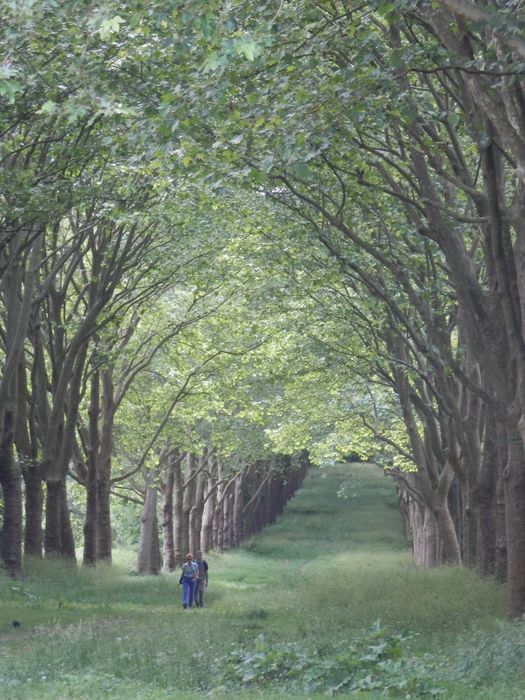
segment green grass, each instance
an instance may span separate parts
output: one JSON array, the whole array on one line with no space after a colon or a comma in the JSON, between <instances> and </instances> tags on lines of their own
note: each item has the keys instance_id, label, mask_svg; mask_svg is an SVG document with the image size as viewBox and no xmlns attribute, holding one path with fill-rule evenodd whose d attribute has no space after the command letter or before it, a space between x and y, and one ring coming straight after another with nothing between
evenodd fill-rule
<instances>
[{"instance_id":1,"label":"green grass","mask_svg":"<svg viewBox=\"0 0 525 700\"><path fill-rule=\"evenodd\" d=\"M403 538L392 484L376 467L352 464L314 472L277 522L233 553L209 556L210 584L205 610L182 611L177 574L148 577L133 575L134 557L128 552L117 552L115 566L88 571L50 562L27 562L25 579L18 583L0 577L0 677L3 682L1 696L7 700L82 698L186 698L232 696L239 698L314 698L322 695L295 693L285 674L277 684L264 684L256 689L231 684L222 690L226 654L243 648L249 655L262 634L269 652L283 643L293 643L300 650L323 659L348 644L378 619L389 633L410 632L412 637L403 645L406 658L419 660L424 675L449 698L524 699L525 633L522 623L504 623L505 588L457 566L424 571L415 567ZM359 697L385 697L379 693L360 693ZM346 498L336 497L344 482ZM17 630L11 624L16 618L21 624Z\"/></svg>"}]
</instances>

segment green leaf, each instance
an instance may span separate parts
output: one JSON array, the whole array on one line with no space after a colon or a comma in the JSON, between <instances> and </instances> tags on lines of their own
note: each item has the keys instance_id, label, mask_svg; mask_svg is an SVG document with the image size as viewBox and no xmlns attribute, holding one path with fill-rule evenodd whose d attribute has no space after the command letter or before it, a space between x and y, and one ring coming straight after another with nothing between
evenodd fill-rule
<instances>
[{"instance_id":1,"label":"green leaf","mask_svg":"<svg viewBox=\"0 0 525 700\"><path fill-rule=\"evenodd\" d=\"M224 57L220 53L216 51L212 51L208 56L204 62L201 69L203 73L207 73L212 72L216 70L223 65L224 61Z\"/></svg>"},{"instance_id":2,"label":"green leaf","mask_svg":"<svg viewBox=\"0 0 525 700\"><path fill-rule=\"evenodd\" d=\"M48 116L55 114L58 110L58 105L51 100L47 100L41 107L36 113Z\"/></svg>"},{"instance_id":3,"label":"green leaf","mask_svg":"<svg viewBox=\"0 0 525 700\"><path fill-rule=\"evenodd\" d=\"M256 57L262 53L261 49L255 41L250 37L246 36L239 39L235 42L235 50L238 55L242 55L250 61L254 61Z\"/></svg>"},{"instance_id":4,"label":"green leaf","mask_svg":"<svg viewBox=\"0 0 525 700\"><path fill-rule=\"evenodd\" d=\"M99 35L102 40L107 40L111 35L120 31L120 25L124 23L124 19L118 15L102 21L99 27L96 31Z\"/></svg>"},{"instance_id":5,"label":"green leaf","mask_svg":"<svg viewBox=\"0 0 525 700\"><path fill-rule=\"evenodd\" d=\"M305 163L296 163L291 169L294 175L299 178L306 181L311 181L315 180L315 174L309 166Z\"/></svg>"},{"instance_id":6,"label":"green leaf","mask_svg":"<svg viewBox=\"0 0 525 700\"><path fill-rule=\"evenodd\" d=\"M22 92L22 86L19 81L10 79L0 82L0 95L5 96L10 104L13 104L15 101L17 93Z\"/></svg>"}]
</instances>

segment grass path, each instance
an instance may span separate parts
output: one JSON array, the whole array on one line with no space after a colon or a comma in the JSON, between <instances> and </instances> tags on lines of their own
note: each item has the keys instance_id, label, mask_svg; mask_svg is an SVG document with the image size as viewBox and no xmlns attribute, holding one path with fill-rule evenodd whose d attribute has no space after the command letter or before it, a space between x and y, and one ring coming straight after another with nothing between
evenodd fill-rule
<instances>
[{"instance_id":1,"label":"grass path","mask_svg":"<svg viewBox=\"0 0 525 700\"><path fill-rule=\"evenodd\" d=\"M182 611L178 573L151 578L132 575L132 555L120 552L118 565L109 570L81 571L44 563L30 565L27 578L19 585L0 577L0 678L4 682L0 696L7 700L67 698L181 699L220 695L225 657L232 649L254 648L262 634L267 650L286 641L321 657L336 645L344 645L378 620L392 632L411 631L407 652L426 660L449 659L441 671L433 665L433 675L450 698L524 699L525 634L520 626L504 626L505 589L454 566L426 572L415 568L403 539L392 484L376 467L352 464L312 473L277 523L227 556L211 555L207 609ZM317 695L287 693L285 677L276 687L255 691L247 687L229 688L227 694L240 698L265 697L307 698ZM473 678L481 678L475 663L484 664L487 678L472 690ZM13 618L22 622L18 630L10 626Z\"/></svg>"}]
</instances>

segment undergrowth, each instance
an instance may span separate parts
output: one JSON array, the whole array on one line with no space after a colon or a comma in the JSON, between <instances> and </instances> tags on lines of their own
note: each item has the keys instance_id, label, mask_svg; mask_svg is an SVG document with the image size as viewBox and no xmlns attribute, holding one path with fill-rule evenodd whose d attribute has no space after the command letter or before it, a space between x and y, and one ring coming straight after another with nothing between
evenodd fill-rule
<instances>
[{"instance_id":1,"label":"undergrowth","mask_svg":"<svg viewBox=\"0 0 525 700\"><path fill-rule=\"evenodd\" d=\"M0 658L1 698L8 700L50 700L100 698L192 700L203 696L245 698L320 698L332 694L378 699L386 695L408 698L439 696L468 700L525 700L525 623L505 623L505 587L457 566L422 571L414 566L403 538L392 485L376 467L354 464L313 472L278 522L228 555L209 554L210 582L205 609L182 611L177 573L151 577L134 575L134 553L115 552L115 566L87 570L53 562L26 562L24 579L16 582L0 575ZM336 497L343 481L348 498Z\"/></svg>"},{"instance_id":2,"label":"undergrowth","mask_svg":"<svg viewBox=\"0 0 525 700\"><path fill-rule=\"evenodd\" d=\"M259 689L273 686L277 689L285 687L292 692L322 692L330 696L348 692L380 691L383 696L410 697L434 697L444 694L445 690L436 686L429 672L418 659L404 657L404 642L409 638L401 634L387 633L377 621L370 630L355 636L347 642L338 642L330 648L318 649L295 642L269 643L262 634L251 647L234 648L229 655L218 661L223 684L221 690L235 691L240 685Z\"/></svg>"}]
</instances>

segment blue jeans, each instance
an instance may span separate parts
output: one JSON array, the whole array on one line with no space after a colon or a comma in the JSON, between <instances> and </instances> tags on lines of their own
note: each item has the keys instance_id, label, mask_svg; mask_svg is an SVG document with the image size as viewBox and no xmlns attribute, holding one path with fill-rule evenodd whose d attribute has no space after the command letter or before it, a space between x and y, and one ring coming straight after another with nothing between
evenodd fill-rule
<instances>
[{"instance_id":1,"label":"blue jeans","mask_svg":"<svg viewBox=\"0 0 525 700\"><path fill-rule=\"evenodd\" d=\"M195 583L194 579L189 577L184 576L182 584L183 588L183 605L189 605L190 609L193 606Z\"/></svg>"}]
</instances>

